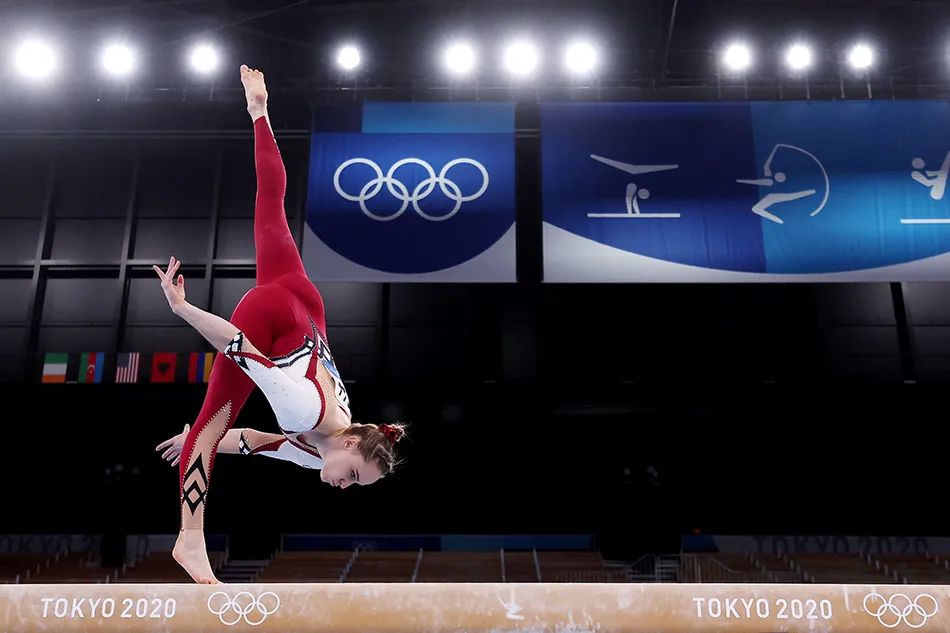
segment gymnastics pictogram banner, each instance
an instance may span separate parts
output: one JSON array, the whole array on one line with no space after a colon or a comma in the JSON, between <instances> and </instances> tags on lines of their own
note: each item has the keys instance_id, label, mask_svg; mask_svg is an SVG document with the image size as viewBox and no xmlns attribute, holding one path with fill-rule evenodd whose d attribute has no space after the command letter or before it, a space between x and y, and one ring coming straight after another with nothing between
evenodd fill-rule
<instances>
[{"instance_id":1,"label":"gymnastics pictogram banner","mask_svg":"<svg viewBox=\"0 0 950 633\"><path fill-rule=\"evenodd\" d=\"M924 100L916 101L684 103L550 103L541 105L544 268L546 282L722 282L909 281L950 279L950 195L946 189L950 163L950 102Z\"/></svg>"}]
</instances>

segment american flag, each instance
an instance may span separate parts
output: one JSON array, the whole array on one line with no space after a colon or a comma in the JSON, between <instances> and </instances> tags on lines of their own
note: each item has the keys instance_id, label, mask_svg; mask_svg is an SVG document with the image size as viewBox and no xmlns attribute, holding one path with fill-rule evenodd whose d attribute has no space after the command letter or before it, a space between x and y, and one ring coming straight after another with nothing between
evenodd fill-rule
<instances>
[{"instance_id":1,"label":"american flag","mask_svg":"<svg viewBox=\"0 0 950 633\"><path fill-rule=\"evenodd\" d=\"M116 368L116 383L135 383L138 381L139 361L140 353L123 353L117 355Z\"/></svg>"}]
</instances>

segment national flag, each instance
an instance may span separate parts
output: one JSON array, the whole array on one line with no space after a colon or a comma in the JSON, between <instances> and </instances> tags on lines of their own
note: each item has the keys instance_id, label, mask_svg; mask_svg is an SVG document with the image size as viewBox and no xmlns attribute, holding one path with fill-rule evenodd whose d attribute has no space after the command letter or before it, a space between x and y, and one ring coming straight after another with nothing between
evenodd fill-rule
<instances>
[{"instance_id":1,"label":"national flag","mask_svg":"<svg viewBox=\"0 0 950 633\"><path fill-rule=\"evenodd\" d=\"M154 353L152 360L150 382L155 383L171 383L175 382L175 372L177 361L177 353Z\"/></svg>"},{"instance_id":2,"label":"national flag","mask_svg":"<svg viewBox=\"0 0 950 633\"><path fill-rule=\"evenodd\" d=\"M207 383L209 378L214 357L214 353L202 353L194 352L189 354L188 379L188 383Z\"/></svg>"},{"instance_id":3,"label":"national flag","mask_svg":"<svg viewBox=\"0 0 950 633\"><path fill-rule=\"evenodd\" d=\"M42 383L65 383L66 379L68 356L66 353L46 353L45 357L42 376Z\"/></svg>"},{"instance_id":4,"label":"national flag","mask_svg":"<svg viewBox=\"0 0 950 633\"><path fill-rule=\"evenodd\" d=\"M78 378L79 383L102 383L105 353L101 352L96 353L82 353L80 358Z\"/></svg>"},{"instance_id":5,"label":"national flag","mask_svg":"<svg viewBox=\"0 0 950 633\"><path fill-rule=\"evenodd\" d=\"M140 353L121 353L117 355L115 383L136 383L138 380Z\"/></svg>"}]
</instances>

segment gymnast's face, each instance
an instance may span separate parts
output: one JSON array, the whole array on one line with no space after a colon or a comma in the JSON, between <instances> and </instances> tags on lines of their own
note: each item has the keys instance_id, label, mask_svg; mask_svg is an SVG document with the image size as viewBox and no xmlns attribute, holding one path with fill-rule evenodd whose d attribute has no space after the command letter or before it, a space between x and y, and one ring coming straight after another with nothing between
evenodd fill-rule
<instances>
[{"instance_id":1,"label":"gymnast's face","mask_svg":"<svg viewBox=\"0 0 950 633\"><path fill-rule=\"evenodd\" d=\"M323 455L324 463L321 473L321 480L335 487L346 488L352 485L368 485L374 483L383 476L376 462L367 462L357 450L359 439L355 437L347 437L342 446Z\"/></svg>"}]
</instances>

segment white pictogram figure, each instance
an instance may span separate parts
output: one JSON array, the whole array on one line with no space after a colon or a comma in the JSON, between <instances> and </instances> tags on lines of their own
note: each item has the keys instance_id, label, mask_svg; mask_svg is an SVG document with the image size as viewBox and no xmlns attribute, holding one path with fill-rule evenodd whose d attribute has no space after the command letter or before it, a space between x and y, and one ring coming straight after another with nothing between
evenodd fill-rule
<instances>
[{"instance_id":1,"label":"white pictogram figure","mask_svg":"<svg viewBox=\"0 0 950 633\"><path fill-rule=\"evenodd\" d=\"M830 181L826 170L819 160L811 153L801 148L786 144L776 144L763 166L763 178L753 179L737 179L736 183L765 187L773 187L776 183L783 184L788 180L787 174L780 171L773 174L771 166L777 152L780 148L784 148L801 153L813 161L820 168L824 181L824 193L821 201L809 215L814 218L825 206L830 194ZM768 193L750 209L756 214L766 219L779 224L784 224L784 220L769 209L776 205L812 196L818 193L814 188L796 191L780 193Z\"/></svg>"},{"instance_id":2,"label":"white pictogram figure","mask_svg":"<svg viewBox=\"0 0 950 633\"><path fill-rule=\"evenodd\" d=\"M642 213L637 200L648 200L651 194L649 190L632 182L627 185L625 200L627 213L588 213L586 217L593 218L655 219L674 219L682 217L680 213ZM639 165L622 162L591 154L591 158L606 165L633 175L637 175L667 171L678 169L679 165Z\"/></svg>"}]
</instances>

